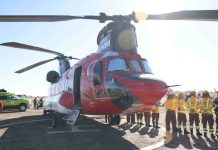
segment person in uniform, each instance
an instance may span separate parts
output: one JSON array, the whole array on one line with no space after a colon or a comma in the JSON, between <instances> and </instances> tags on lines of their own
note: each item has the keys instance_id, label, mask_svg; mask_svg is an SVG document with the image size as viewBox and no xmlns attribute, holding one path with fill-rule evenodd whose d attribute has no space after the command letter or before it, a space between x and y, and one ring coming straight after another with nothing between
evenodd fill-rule
<instances>
[{"instance_id":1,"label":"person in uniform","mask_svg":"<svg viewBox=\"0 0 218 150\"><path fill-rule=\"evenodd\" d=\"M159 117L160 109L159 105L155 104L155 107L152 111L152 119L153 127L156 128L160 128L158 125L159 121Z\"/></svg>"},{"instance_id":2,"label":"person in uniform","mask_svg":"<svg viewBox=\"0 0 218 150\"><path fill-rule=\"evenodd\" d=\"M176 125L176 116L177 100L175 94L175 92L171 89L169 89L167 95L167 99L165 103L164 102L164 106L166 109L166 116L165 120L166 124L166 132L165 139L164 143L167 144L172 141L173 137L171 132L170 131L170 126L172 123L172 128L173 132L177 132L178 131Z\"/></svg>"},{"instance_id":3,"label":"person in uniform","mask_svg":"<svg viewBox=\"0 0 218 150\"><path fill-rule=\"evenodd\" d=\"M186 106L186 102L184 98L184 94L185 93L181 92L178 94L178 98L177 113L177 117L178 125L177 127L179 132L182 132L181 128L183 128L185 134L189 134L189 131L188 133L186 124L187 120L186 113L187 108Z\"/></svg>"},{"instance_id":4,"label":"person in uniform","mask_svg":"<svg viewBox=\"0 0 218 150\"><path fill-rule=\"evenodd\" d=\"M216 97L213 103L215 115L216 117L216 129L215 134L218 139L218 97Z\"/></svg>"},{"instance_id":5,"label":"person in uniform","mask_svg":"<svg viewBox=\"0 0 218 150\"><path fill-rule=\"evenodd\" d=\"M137 120L137 124L141 125L145 125L142 123L143 118L143 114L144 113L140 112L136 114Z\"/></svg>"},{"instance_id":6,"label":"person in uniform","mask_svg":"<svg viewBox=\"0 0 218 150\"><path fill-rule=\"evenodd\" d=\"M209 131L211 135L211 138L215 138L214 134L213 131L214 133L213 124L214 126L213 111L212 113L213 109L213 102L210 98L209 92L208 91L204 91L203 93L201 102L202 102L201 108L202 118L202 122L203 126L204 136L207 137L207 122L209 125Z\"/></svg>"},{"instance_id":7,"label":"person in uniform","mask_svg":"<svg viewBox=\"0 0 218 150\"><path fill-rule=\"evenodd\" d=\"M145 126L150 127L151 127L150 123L151 115L151 111L150 110L146 110L144 113Z\"/></svg>"},{"instance_id":8,"label":"person in uniform","mask_svg":"<svg viewBox=\"0 0 218 150\"><path fill-rule=\"evenodd\" d=\"M166 124L166 131L170 131L170 124L172 124L172 126L173 132L177 132L176 121L176 115L177 101L175 96L175 92L171 89L170 88L167 94L167 99L165 103L164 102L164 107L165 107L167 111L166 114L166 120L165 118Z\"/></svg>"},{"instance_id":9,"label":"person in uniform","mask_svg":"<svg viewBox=\"0 0 218 150\"><path fill-rule=\"evenodd\" d=\"M195 126L197 133L198 136L201 136L199 123L200 122L199 118L199 114L201 106L201 102L199 99L198 101L196 97L196 93L197 92L193 91L190 93L190 97L187 101L187 109L189 110L189 114L190 128L191 133L193 136L194 123L195 121Z\"/></svg>"}]
</instances>

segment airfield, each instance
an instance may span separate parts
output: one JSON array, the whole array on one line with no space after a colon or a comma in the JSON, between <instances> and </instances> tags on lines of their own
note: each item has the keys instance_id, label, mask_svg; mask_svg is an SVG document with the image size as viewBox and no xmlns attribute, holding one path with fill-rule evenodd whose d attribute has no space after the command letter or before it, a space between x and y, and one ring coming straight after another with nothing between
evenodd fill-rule
<instances>
[{"instance_id":1,"label":"airfield","mask_svg":"<svg viewBox=\"0 0 218 150\"><path fill-rule=\"evenodd\" d=\"M27 149L36 150L67 150L71 149L78 150L82 150L86 149L91 150L134 150L138 149L142 150L157 149L155 150L170 149L216 149L218 146L218 139L213 139L209 138L188 135L178 134L180 133L174 134L174 139L169 145L164 145L165 125L165 113L164 109L161 109L160 118L160 124L161 128L159 129L145 127L143 124L142 126L135 124L126 124L125 116L122 116L122 120L120 126L110 126L104 123L104 116L86 116L82 115L79 119L75 127L67 126L59 127L55 129L51 128L51 115L42 116L43 112L42 110L29 109L25 112L7 111L0 113L0 150L23 150Z\"/></svg>"}]
</instances>

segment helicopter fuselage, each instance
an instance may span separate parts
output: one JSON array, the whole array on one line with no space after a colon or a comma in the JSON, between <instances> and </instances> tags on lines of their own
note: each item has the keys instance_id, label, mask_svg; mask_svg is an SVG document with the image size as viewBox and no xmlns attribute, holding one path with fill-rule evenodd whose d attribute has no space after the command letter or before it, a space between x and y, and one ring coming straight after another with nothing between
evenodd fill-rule
<instances>
[{"instance_id":1,"label":"helicopter fuselage","mask_svg":"<svg viewBox=\"0 0 218 150\"><path fill-rule=\"evenodd\" d=\"M147 109L151 109L167 92L168 87L167 87L166 83L158 79L154 78L151 72L146 59L142 59L139 54L129 54L124 52L106 51L105 52L95 53L88 56L82 59L63 74L56 83L53 83L49 89L49 95L44 107L45 109L54 111L59 113L66 114L70 113L73 107L77 106L81 108L81 113L98 115L127 113L134 112L142 112Z\"/></svg>"}]
</instances>

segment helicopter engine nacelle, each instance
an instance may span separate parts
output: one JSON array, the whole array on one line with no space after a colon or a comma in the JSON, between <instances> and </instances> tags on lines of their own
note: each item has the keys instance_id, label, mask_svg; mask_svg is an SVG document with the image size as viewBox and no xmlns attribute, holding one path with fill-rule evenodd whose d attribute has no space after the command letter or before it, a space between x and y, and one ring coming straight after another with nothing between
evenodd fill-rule
<instances>
[{"instance_id":1,"label":"helicopter engine nacelle","mask_svg":"<svg viewBox=\"0 0 218 150\"><path fill-rule=\"evenodd\" d=\"M49 71L47 74L46 79L48 82L53 83L57 82L58 78L59 78L59 74L55 71Z\"/></svg>"}]
</instances>

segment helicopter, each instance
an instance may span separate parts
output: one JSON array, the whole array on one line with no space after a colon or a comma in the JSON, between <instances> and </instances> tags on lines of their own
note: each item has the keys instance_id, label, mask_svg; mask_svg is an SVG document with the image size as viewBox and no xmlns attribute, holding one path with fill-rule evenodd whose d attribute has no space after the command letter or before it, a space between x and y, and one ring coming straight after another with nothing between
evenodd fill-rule
<instances>
[{"instance_id":1,"label":"helicopter","mask_svg":"<svg viewBox=\"0 0 218 150\"><path fill-rule=\"evenodd\" d=\"M15 42L2 43L0 45L10 47L36 51L48 53L56 55L56 57L36 63L15 72L16 73L22 73L36 67L55 60L59 60L59 71L49 71L46 77L47 81L51 83L47 100L45 102L43 107L45 111L53 111L53 120L52 124L54 127L58 125L59 120L64 120L71 125L75 124L79 114L100 115L108 115L108 121L110 125L118 125L121 119L119 114L124 114L142 112L148 109L152 109L155 104L162 104L169 88L176 85L168 85L162 80L156 78L151 70L147 59L141 57L137 52L137 37L135 31L135 27L131 22L137 23L141 20L179 20L202 21L218 21L218 10L187 10L162 14L147 14L140 12L134 12L129 15L117 15L109 16L104 13L96 16L91 15L85 16L44 15L30 16L32 15L22 16L0 16L0 22L47 22L66 21L76 19L82 19L97 20L101 23L110 22L100 30L97 39L98 48L97 52L80 59L70 56L66 56L59 52L43 48ZM79 60L76 64L70 67L69 59Z\"/></svg>"}]
</instances>

